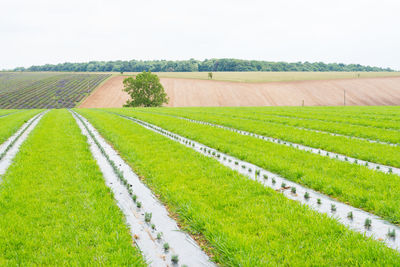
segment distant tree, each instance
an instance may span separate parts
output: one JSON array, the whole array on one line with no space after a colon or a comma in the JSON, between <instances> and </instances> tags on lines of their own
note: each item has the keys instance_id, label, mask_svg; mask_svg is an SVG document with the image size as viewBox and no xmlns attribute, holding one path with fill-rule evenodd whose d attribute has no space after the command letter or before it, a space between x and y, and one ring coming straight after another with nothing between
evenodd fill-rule
<instances>
[{"instance_id":1,"label":"distant tree","mask_svg":"<svg viewBox=\"0 0 400 267\"><path fill-rule=\"evenodd\" d=\"M124 79L124 91L130 95L131 99L127 101L124 107L137 107L141 106L146 107L155 107L160 106L164 103L168 103L168 98L160 81L158 76L149 72L145 71L135 76L136 78L131 77Z\"/></svg>"},{"instance_id":2,"label":"distant tree","mask_svg":"<svg viewBox=\"0 0 400 267\"><path fill-rule=\"evenodd\" d=\"M213 78L213 73L211 72L208 73L208 78L211 79Z\"/></svg>"}]
</instances>

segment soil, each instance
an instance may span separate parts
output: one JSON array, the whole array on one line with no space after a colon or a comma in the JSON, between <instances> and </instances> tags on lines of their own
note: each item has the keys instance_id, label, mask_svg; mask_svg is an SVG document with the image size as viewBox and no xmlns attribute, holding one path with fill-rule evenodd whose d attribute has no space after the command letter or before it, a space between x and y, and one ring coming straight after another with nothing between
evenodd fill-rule
<instances>
[{"instance_id":1,"label":"soil","mask_svg":"<svg viewBox=\"0 0 400 267\"><path fill-rule=\"evenodd\" d=\"M176 107L193 106L300 106L303 102L307 106L328 106L344 105L344 89L346 93L346 105L400 105L400 77L387 77L383 78L370 78L300 81L286 82L246 83L190 79L164 78L160 79L170 99L166 106ZM129 97L127 93L122 92L124 76L117 76L110 79L96 90L79 106L83 108L122 107Z\"/></svg>"}]
</instances>

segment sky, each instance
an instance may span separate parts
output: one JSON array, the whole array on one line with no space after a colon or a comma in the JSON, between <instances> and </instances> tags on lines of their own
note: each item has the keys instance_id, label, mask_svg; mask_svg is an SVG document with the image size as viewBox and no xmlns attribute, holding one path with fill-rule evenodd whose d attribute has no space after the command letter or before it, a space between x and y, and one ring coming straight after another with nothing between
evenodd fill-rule
<instances>
[{"instance_id":1,"label":"sky","mask_svg":"<svg viewBox=\"0 0 400 267\"><path fill-rule=\"evenodd\" d=\"M184 0L112 0L63 0L0 0L1 13L0 20L0 69L8 69L20 66L27 67L32 65L53 64L68 62L86 62L94 60L140 60L159 59L180 60L193 58L201 60L208 58L230 58L293 62L304 61L334 63L354 63L382 67L390 67L400 71L400 1L396 0L209 0L196 1Z\"/></svg>"}]
</instances>

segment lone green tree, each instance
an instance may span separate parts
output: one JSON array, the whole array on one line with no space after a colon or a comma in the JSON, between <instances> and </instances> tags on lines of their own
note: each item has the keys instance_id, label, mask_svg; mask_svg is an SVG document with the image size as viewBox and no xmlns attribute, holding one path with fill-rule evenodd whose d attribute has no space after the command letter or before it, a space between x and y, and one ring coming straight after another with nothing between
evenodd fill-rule
<instances>
[{"instance_id":1,"label":"lone green tree","mask_svg":"<svg viewBox=\"0 0 400 267\"><path fill-rule=\"evenodd\" d=\"M124 79L124 91L130 95L131 99L127 101L124 107L156 107L160 106L164 103L168 103L168 98L160 81L158 76L149 72L145 71L135 76L136 78L131 77Z\"/></svg>"}]
</instances>

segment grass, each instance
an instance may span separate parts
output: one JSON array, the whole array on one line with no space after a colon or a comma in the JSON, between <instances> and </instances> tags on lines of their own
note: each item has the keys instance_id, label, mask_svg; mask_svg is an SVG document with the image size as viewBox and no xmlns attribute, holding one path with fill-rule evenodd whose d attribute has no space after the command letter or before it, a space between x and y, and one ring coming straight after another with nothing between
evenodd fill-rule
<instances>
[{"instance_id":1,"label":"grass","mask_svg":"<svg viewBox=\"0 0 400 267\"><path fill-rule=\"evenodd\" d=\"M26 111L21 111L4 117L0 117L0 145L4 142L16 132L19 130L22 125L35 115L39 113L42 110L24 110Z\"/></svg>"},{"instance_id":2,"label":"grass","mask_svg":"<svg viewBox=\"0 0 400 267\"><path fill-rule=\"evenodd\" d=\"M280 107L276 108L201 108L181 108L139 109L140 111L161 113L175 115L214 123L267 136L326 150L359 159L396 167L400 167L400 147L376 143L372 143L365 140L354 139L350 139L343 136L333 136L329 134L310 131L296 128L296 126L304 126L299 119L297 125L293 120L279 117L273 117L257 113L255 111L261 111L274 113L283 110L294 113L297 110L290 107L283 108ZM384 138L388 131L380 128L351 126L354 130L348 131L349 127L345 124L331 123L325 123L327 127L323 129L329 131L333 129L331 125L337 128L340 128L342 133L354 135L367 136L389 141L400 142L399 132L395 131L389 131L389 136ZM322 123L311 121L312 127L317 129ZM340 116L340 111L336 114L330 114L331 119ZM314 113L320 112L321 108L315 107ZM292 123L284 125L284 120ZM396 125L400 125L398 121Z\"/></svg>"},{"instance_id":3,"label":"grass","mask_svg":"<svg viewBox=\"0 0 400 267\"><path fill-rule=\"evenodd\" d=\"M119 152L121 155L168 207L183 229L193 234L212 255L215 261L224 266L304 265L345 265L394 264L400 260L400 255L382 244L350 231L332 219L317 213L296 202L290 201L282 195L223 166L215 160L204 156L180 144L117 116L93 110L79 110Z\"/></svg>"},{"instance_id":4,"label":"grass","mask_svg":"<svg viewBox=\"0 0 400 267\"><path fill-rule=\"evenodd\" d=\"M65 110L54 110L45 115L22 146L13 163L3 178L0 190L0 265L15 266L20 265L27 266L72 265L76 266L97 265L125 265L146 266L139 251L132 243L132 238L123 216L115 202L111 191L106 187L103 177L90 152L87 144L71 114Z\"/></svg>"},{"instance_id":5,"label":"grass","mask_svg":"<svg viewBox=\"0 0 400 267\"><path fill-rule=\"evenodd\" d=\"M238 134L234 132L210 126L198 124L187 121L166 116L137 112L133 109L113 109L119 113L136 117L157 125L166 129L214 148L231 155L259 166L293 181L338 199L343 202L347 202L351 205L374 213L396 224L400 224L400 216L398 191L400 191L400 177L393 174L387 174L369 169L363 166L348 163L289 147Z\"/></svg>"}]
</instances>

